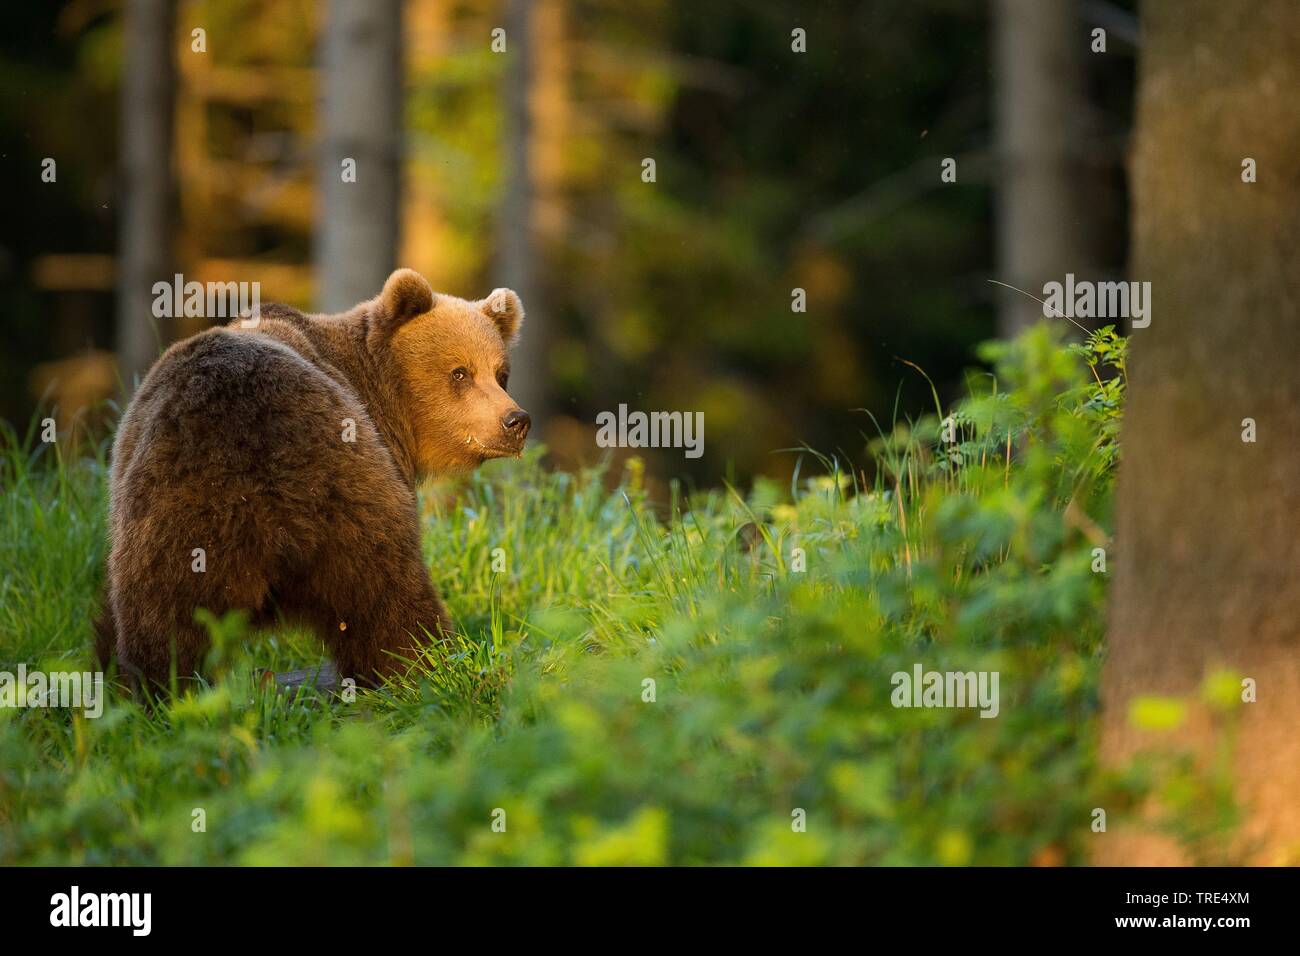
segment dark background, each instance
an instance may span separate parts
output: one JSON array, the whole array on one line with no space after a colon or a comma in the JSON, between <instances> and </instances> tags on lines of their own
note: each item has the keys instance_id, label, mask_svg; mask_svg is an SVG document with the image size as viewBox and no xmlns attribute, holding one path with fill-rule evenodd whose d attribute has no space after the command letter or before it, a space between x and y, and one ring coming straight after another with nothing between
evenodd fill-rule
<instances>
[{"instance_id":1,"label":"dark background","mask_svg":"<svg viewBox=\"0 0 1300 956\"><path fill-rule=\"evenodd\" d=\"M788 474L793 444L861 460L868 408L884 423L933 409L928 383L900 359L921 365L945 398L960 392L977 344L1021 323L994 278L1039 294L1045 277L1121 275L1127 260L1126 147L1131 118L1135 30L1131 3L913 0L808 5L795 2L451 3L415 0L400 5L401 83L396 237L379 258L421 270L437 290L476 298L503 284L523 292L530 320L515 364L555 463L563 468L600 457L593 438L596 413L617 408L705 412L705 457L650 453L651 472L699 479ZM0 218L0 414L23 432L43 397L64 429L113 417L104 400L130 390L121 373L122 130L125 2L68 1L13 5L0 38L0 156L6 188ZM318 248L323 219L337 222L317 186L329 101L320 93L330 5L294 0L175 4L174 153L157 174L172 177L171 269L192 280L260 280L263 298L321 308ZM1046 97L1064 135L1060 163L1045 165L1076 201L1068 215L1048 206L1034 217L1065 261L1048 275L1022 281L1000 229L1003 205L1022 173L1008 125L1028 96ZM1066 37L1077 57L1053 58L1050 36L1035 53L1034 32ZM999 61L998 31L1019 30L1014 63ZM503 25L515 43L503 54L491 51L491 31ZM1089 32L1107 26L1107 52L1088 54ZM160 343L203 326L192 321L157 330ZM942 158L958 159L958 183L940 182ZM791 52L791 29L806 30L807 53ZM656 183L641 182L642 158L656 159ZM791 312L791 289L806 290L807 312ZM41 182L43 158L57 160L57 182ZM1018 229L1021 252L1045 241ZM206 30L206 52L192 50L193 29Z\"/></svg>"}]
</instances>

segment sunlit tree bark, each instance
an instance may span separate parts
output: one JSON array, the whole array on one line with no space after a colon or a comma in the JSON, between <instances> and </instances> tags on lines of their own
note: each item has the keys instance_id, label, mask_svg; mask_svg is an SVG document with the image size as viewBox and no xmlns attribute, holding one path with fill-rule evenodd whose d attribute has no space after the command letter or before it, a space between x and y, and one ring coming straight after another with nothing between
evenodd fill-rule
<instances>
[{"instance_id":1,"label":"sunlit tree bark","mask_svg":"<svg viewBox=\"0 0 1300 956\"><path fill-rule=\"evenodd\" d=\"M325 17L321 58L322 103L317 234L315 256L318 307L325 311L341 311L377 294L394 266L398 240L402 129L402 57L400 0L330 0Z\"/></svg>"},{"instance_id":2,"label":"sunlit tree bark","mask_svg":"<svg viewBox=\"0 0 1300 956\"><path fill-rule=\"evenodd\" d=\"M1104 676L1104 756L1116 765L1153 743L1189 748L1207 762L1225 727L1198 699L1205 677L1221 668L1257 683L1257 701L1236 707L1239 723L1229 780L1246 816L1233 850L1241 859L1265 863L1300 862L1300 448L1300 164L1300 5L1290 0L1264 0L1243 6L1211 0L1148 0L1143 9L1136 149L1133 164L1135 204L1133 278L1152 282L1152 325L1133 331L1129 405L1124 425L1108 659ZM1156 863L1188 860L1186 848L1144 827L1097 836L1097 859L1104 863ZM1183 697L1191 703L1189 718L1175 731L1159 733L1138 729L1127 718L1134 697L1147 694ZM1246 159L1255 160L1258 182L1242 181ZM1253 420L1257 441L1243 441Z\"/></svg>"}]
</instances>

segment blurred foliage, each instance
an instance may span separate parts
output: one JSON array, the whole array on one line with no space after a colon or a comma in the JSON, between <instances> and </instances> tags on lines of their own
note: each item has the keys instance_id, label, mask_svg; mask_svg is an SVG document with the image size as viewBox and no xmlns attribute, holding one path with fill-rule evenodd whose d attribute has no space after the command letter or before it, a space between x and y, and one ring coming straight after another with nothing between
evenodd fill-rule
<instances>
[{"instance_id":1,"label":"blurred foliage","mask_svg":"<svg viewBox=\"0 0 1300 956\"><path fill-rule=\"evenodd\" d=\"M241 646L229 640L238 618L210 619L222 633L223 677L151 712L118 695L96 721L70 711L0 709L0 863L330 864L1061 864L1086 862L1095 806L1116 818L1154 792L1171 814L1166 825L1203 859L1220 862L1235 818L1223 765L1208 780L1174 754L1111 777L1098 770L1096 736L1106 574L1093 572L1094 548L1107 542L1115 468L1114 428L1122 411L1124 342L1107 329L1068 349L1043 325L989 354L997 369L956 406L878 431L874 479L836 458L804 453L788 487L760 478L745 498L730 489L675 497L668 516L655 513L635 464L611 494L598 473L546 473L530 458L491 465L451 494L428 488L422 496L430 566L463 632L453 646L430 649L405 678L348 703L309 691L279 696L257 679L262 669L302 666L321 652L309 636L281 630ZM103 505L98 463L61 463L50 469L11 446L4 472L5 587L0 593L0 666L39 657L48 668L81 664L90 638L84 610L93 599ZM1000 716L984 720L972 709L894 709L891 676L918 663L931 670L1000 672ZM1165 724L1179 704L1141 704L1138 724ZM1227 677L1206 690L1232 723ZM206 811L206 833L191 830L194 809ZM50 608L30 623L22 618L30 607ZM507 570L491 570L499 547Z\"/></svg>"}]
</instances>

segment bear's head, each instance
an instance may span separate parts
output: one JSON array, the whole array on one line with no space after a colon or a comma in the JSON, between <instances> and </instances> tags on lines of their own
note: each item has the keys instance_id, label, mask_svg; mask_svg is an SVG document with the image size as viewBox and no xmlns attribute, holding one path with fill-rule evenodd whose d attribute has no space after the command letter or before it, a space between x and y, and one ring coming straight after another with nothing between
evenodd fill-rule
<instances>
[{"instance_id":1,"label":"bear's head","mask_svg":"<svg viewBox=\"0 0 1300 956\"><path fill-rule=\"evenodd\" d=\"M440 294L435 296L427 280L411 269L399 269L389 277L372 313L373 329L381 333L404 386L416 468L424 474L470 470L487 459L520 454L531 423L529 416L506 392L509 372L508 348L515 343L525 314L518 296L510 289L497 289L482 300L470 301Z\"/></svg>"}]
</instances>

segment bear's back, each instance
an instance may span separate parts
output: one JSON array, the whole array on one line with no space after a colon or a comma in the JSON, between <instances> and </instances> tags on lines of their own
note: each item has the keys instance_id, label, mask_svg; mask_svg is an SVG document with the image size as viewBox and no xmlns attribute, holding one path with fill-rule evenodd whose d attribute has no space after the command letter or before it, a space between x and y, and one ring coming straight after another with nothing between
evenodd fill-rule
<instances>
[{"instance_id":1,"label":"bear's back","mask_svg":"<svg viewBox=\"0 0 1300 956\"><path fill-rule=\"evenodd\" d=\"M176 513L180 506L207 511L214 506L260 509L256 502L299 500L304 509L335 485L338 473L346 470L346 460L356 454L385 454L362 404L349 388L301 352L264 331L213 328L173 345L151 369L131 403L119 429L110 474L110 499L115 522L150 512ZM357 440L351 448L339 439L349 420L354 422Z\"/></svg>"}]
</instances>

